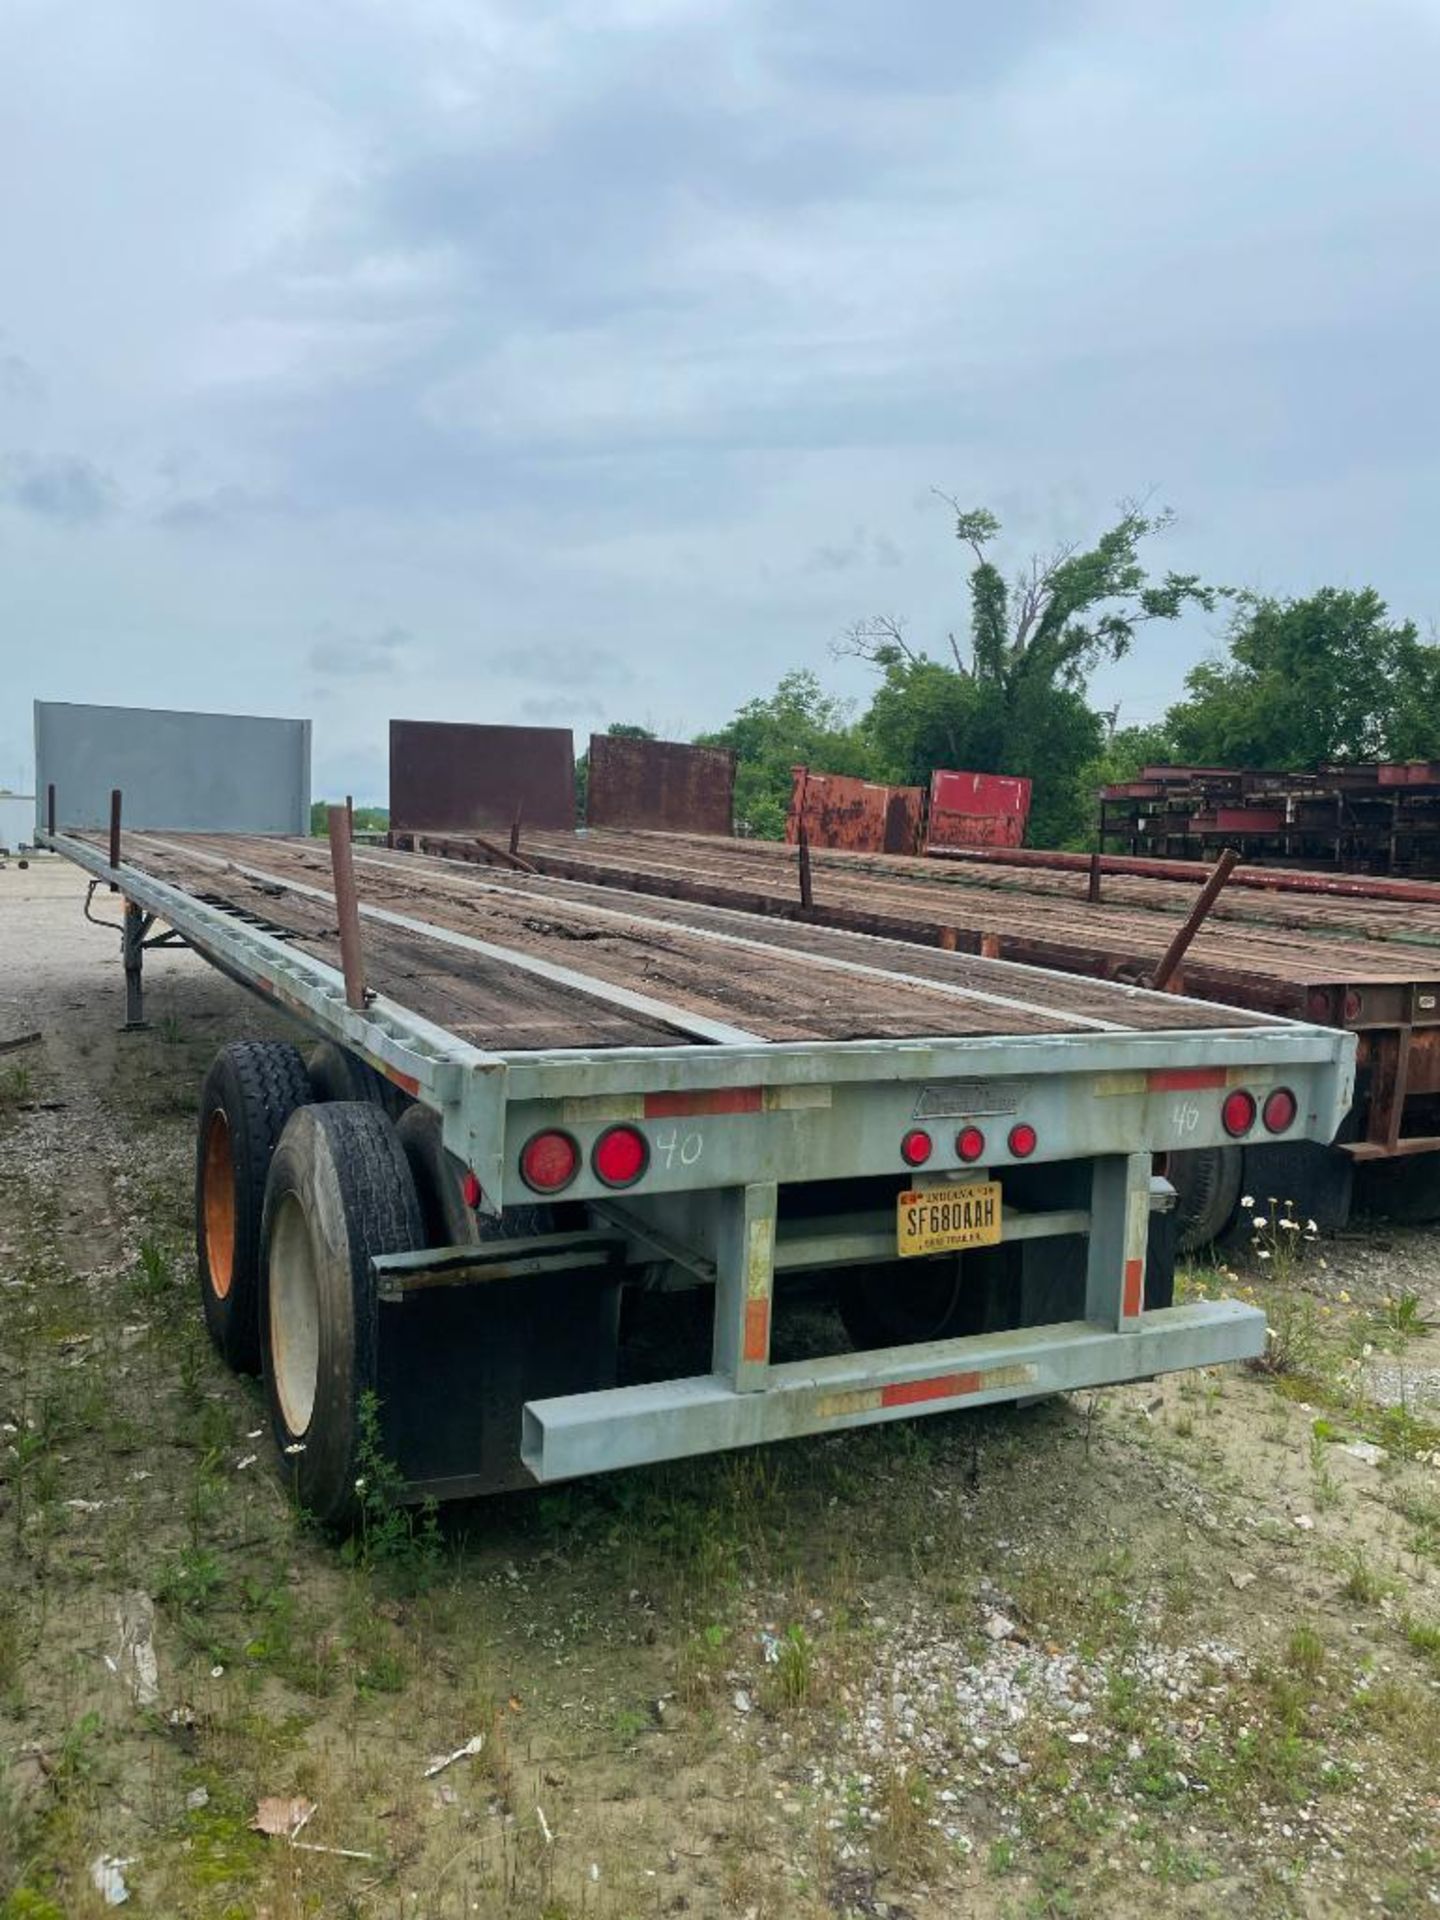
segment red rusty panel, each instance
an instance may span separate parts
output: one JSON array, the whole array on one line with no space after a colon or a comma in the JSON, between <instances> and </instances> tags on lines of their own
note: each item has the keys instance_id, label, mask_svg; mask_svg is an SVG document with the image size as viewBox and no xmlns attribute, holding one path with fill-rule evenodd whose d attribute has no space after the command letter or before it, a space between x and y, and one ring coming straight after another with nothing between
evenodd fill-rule
<instances>
[{"instance_id":1,"label":"red rusty panel","mask_svg":"<svg viewBox=\"0 0 1440 1920\"><path fill-rule=\"evenodd\" d=\"M917 854L923 839L925 790L917 787L893 787L850 776L815 773L799 766L793 770L793 791L786 824L786 841L796 844L802 817L811 847L874 852Z\"/></svg>"},{"instance_id":2,"label":"red rusty panel","mask_svg":"<svg viewBox=\"0 0 1440 1920\"><path fill-rule=\"evenodd\" d=\"M734 752L729 749L606 735L590 736L586 823L598 827L651 829L729 836L733 829Z\"/></svg>"},{"instance_id":3,"label":"red rusty panel","mask_svg":"<svg viewBox=\"0 0 1440 1920\"><path fill-rule=\"evenodd\" d=\"M572 830L576 821L573 745L570 729L394 720L390 724L390 809L392 829L402 831L462 831L509 826L519 810L523 827Z\"/></svg>"},{"instance_id":4,"label":"red rusty panel","mask_svg":"<svg viewBox=\"0 0 1440 1920\"><path fill-rule=\"evenodd\" d=\"M937 770L931 782L927 851L934 846L995 847L1014 848L1022 845L1030 806L1031 784L1029 778Z\"/></svg>"}]
</instances>

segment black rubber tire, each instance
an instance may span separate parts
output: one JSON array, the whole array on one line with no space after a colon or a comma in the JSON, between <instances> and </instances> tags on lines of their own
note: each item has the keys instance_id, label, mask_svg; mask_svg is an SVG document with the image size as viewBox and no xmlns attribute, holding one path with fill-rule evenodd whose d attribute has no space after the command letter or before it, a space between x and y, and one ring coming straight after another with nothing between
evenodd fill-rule
<instances>
[{"instance_id":1,"label":"black rubber tire","mask_svg":"<svg viewBox=\"0 0 1440 1920\"><path fill-rule=\"evenodd\" d=\"M202 1086L198 1116L195 1187L195 1241L202 1310L213 1342L228 1365L238 1372L257 1373L260 1366L260 1287L262 1220L265 1186L273 1153L292 1114L312 1098L304 1059L294 1045L276 1042L237 1042L225 1046L213 1061Z\"/></svg>"},{"instance_id":2,"label":"black rubber tire","mask_svg":"<svg viewBox=\"0 0 1440 1920\"><path fill-rule=\"evenodd\" d=\"M962 1258L906 1261L856 1269L843 1277L835 1301L849 1338L859 1351L954 1337L981 1331L989 1295L985 1289L966 1288Z\"/></svg>"},{"instance_id":3,"label":"black rubber tire","mask_svg":"<svg viewBox=\"0 0 1440 1920\"><path fill-rule=\"evenodd\" d=\"M465 1169L443 1146L440 1115L415 1102L397 1123L397 1133L412 1175L425 1224L428 1245L434 1247L478 1244L482 1236L479 1214L465 1202L462 1189Z\"/></svg>"},{"instance_id":4,"label":"black rubber tire","mask_svg":"<svg viewBox=\"0 0 1440 1920\"><path fill-rule=\"evenodd\" d=\"M377 1105L397 1119L410 1103L403 1094L365 1061L339 1044L326 1041L312 1048L307 1059L313 1101L317 1103L362 1102Z\"/></svg>"},{"instance_id":5,"label":"black rubber tire","mask_svg":"<svg viewBox=\"0 0 1440 1920\"><path fill-rule=\"evenodd\" d=\"M554 1209L545 1205L523 1205L505 1209L500 1215L485 1214L467 1204L463 1195L464 1165L443 1147L441 1118L435 1111L412 1102L397 1124L397 1131L414 1179L426 1225L427 1244L433 1247L476 1245L496 1238L518 1238L557 1230Z\"/></svg>"},{"instance_id":6,"label":"black rubber tire","mask_svg":"<svg viewBox=\"0 0 1440 1920\"><path fill-rule=\"evenodd\" d=\"M1220 1239L1232 1222L1239 1203L1244 1172L1244 1158L1241 1148L1220 1146L1175 1152L1169 1156L1166 1176L1176 1190L1175 1226L1177 1251L1191 1253Z\"/></svg>"},{"instance_id":7,"label":"black rubber tire","mask_svg":"<svg viewBox=\"0 0 1440 1920\"><path fill-rule=\"evenodd\" d=\"M424 1220L407 1160L390 1117L374 1104L337 1102L308 1106L291 1118L272 1161L265 1199L261 1307L263 1375L274 1433L285 1473L303 1507L326 1527L338 1528L354 1517L363 1395L376 1390L378 1301L372 1259L379 1254L418 1251L425 1246Z\"/></svg>"}]
</instances>

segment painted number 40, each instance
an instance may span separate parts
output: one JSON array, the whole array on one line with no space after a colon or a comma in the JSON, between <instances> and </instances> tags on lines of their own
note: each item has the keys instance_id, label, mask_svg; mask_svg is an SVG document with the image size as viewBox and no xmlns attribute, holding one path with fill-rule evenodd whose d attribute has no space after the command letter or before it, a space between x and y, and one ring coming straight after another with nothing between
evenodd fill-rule
<instances>
[{"instance_id":1,"label":"painted number 40","mask_svg":"<svg viewBox=\"0 0 1440 1920\"><path fill-rule=\"evenodd\" d=\"M678 1159L680 1165L687 1168L697 1164L703 1152L703 1136L698 1130L689 1131L682 1134L674 1128L658 1136L654 1144L655 1153L667 1169L672 1168Z\"/></svg>"},{"instance_id":2,"label":"painted number 40","mask_svg":"<svg viewBox=\"0 0 1440 1920\"><path fill-rule=\"evenodd\" d=\"M1200 1126L1201 1112L1199 1105L1192 1101L1182 1100L1176 1102L1172 1109L1172 1123L1176 1132L1182 1136L1192 1133Z\"/></svg>"}]
</instances>

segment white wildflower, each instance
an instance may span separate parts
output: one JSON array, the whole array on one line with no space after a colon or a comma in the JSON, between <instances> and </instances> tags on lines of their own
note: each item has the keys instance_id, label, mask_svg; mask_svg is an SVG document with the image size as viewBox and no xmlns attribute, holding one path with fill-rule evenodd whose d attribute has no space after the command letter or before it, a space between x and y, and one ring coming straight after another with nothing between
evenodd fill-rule
<instances>
[{"instance_id":1,"label":"white wildflower","mask_svg":"<svg viewBox=\"0 0 1440 1920\"><path fill-rule=\"evenodd\" d=\"M1253 1195L1246 1195L1241 1198L1240 1204L1243 1208L1248 1210L1255 1205L1255 1200Z\"/></svg>"},{"instance_id":2,"label":"white wildflower","mask_svg":"<svg viewBox=\"0 0 1440 1920\"><path fill-rule=\"evenodd\" d=\"M1267 1260L1271 1257L1268 1250L1261 1249L1257 1251L1257 1258L1261 1260Z\"/></svg>"},{"instance_id":3,"label":"white wildflower","mask_svg":"<svg viewBox=\"0 0 1440 1920\"><path fill-rule=\"evenodd\" d=\"M1253 1227L1257 1229L1263 1229L1269 1224L1267 1217L1260 1215L1254 1215L1252 1222Z\"/></svg>"}]
</instances>

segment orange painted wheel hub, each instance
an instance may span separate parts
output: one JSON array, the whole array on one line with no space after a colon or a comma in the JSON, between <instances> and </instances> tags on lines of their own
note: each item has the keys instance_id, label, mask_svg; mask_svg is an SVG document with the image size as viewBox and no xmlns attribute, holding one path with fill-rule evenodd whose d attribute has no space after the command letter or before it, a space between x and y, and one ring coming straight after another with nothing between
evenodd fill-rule
<instances>
[{"instance_id":1,"label":"orange painted wheel hub","mask_svg":"<svg viewBox=\"0 0 1440 1920\"><path fill-rule=\"evenodd\" d=\"M218 1108L210 1117L206 1133L203 1166L203 1224L207 1269L211 1286L217 1297L226 1298L233 1282L235 1252L236 1203L234 1171L228 1117Z\"/></svg>"}]
</instances>

